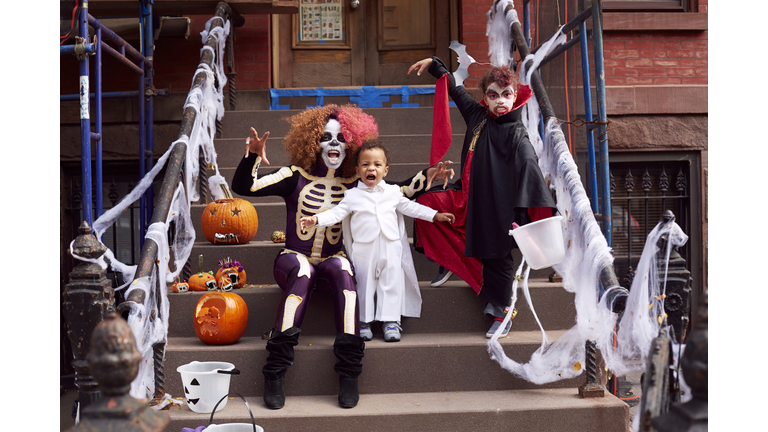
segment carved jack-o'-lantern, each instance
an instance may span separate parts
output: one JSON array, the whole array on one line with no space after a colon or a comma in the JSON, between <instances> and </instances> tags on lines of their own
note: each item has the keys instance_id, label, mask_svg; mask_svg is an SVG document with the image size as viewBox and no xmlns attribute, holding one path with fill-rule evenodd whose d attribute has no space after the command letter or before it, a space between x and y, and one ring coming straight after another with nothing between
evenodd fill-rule
<instances>
[{"instance_id":1,"label":"carved jack-o'-lantern","mask_svg":"<svg viewBox=\"0 0 768 432\"><path fill-rule=\"evenodd\" d=\"M185 282L181 282L177 280L172 286L172 292L176 293L180 293L187 292L189 289L189 284Z\"/></svg>"},{"instance_id":2,"label":"carved jack-o'-lantern","mask_svg":"<svg viewBox=\"0 0 768 432\"><path fill-rule=\"evenodd\" d=\"M232 290L234 288L234 284L229 277L224 276L217 280L217 287L220 291L224 292L228 292Z\"/></svg>"},{"instance_id":3,"label":"carved jack-o'-lantern","mask_svg":"<svg viewBox=\"0 0 768 432\"><path fill-rule=\"evenodd\" d=\"M204 237L210 242L216 244L245 244L254 238L258 229L258 218L256 210L250 202L237 198L224 198L208 204L203 212L201 220L201 227Z\"/></svg>"},{"instance_id":4,"label":"carved jack-o'-lantern","mask_svg":"<svg viewBox=\"0 0 768 432\"><path fill-rule=\"evenodd\" d=\"M231 280L235 288L242 288L246 282L246 273L243 266L238 261L234 261L229 259L219 262L219 268L216 273L215 276L217 284L220 284L220 279L225 276Z\"/></svg>"},{"instance_id":5,"label":"carved jack-o'-lantern","mask_svg":"<svg viewBox=\"0 0 768 432\"><path fill-rule=\"evenodd\" d=\"M215 278L212 271L194 274L189 278L189 291L212 291L217 289L216 284Z\"/></svg>"},{"instance_id":6,"label":"carved jack-o'-lantern","mask_svg":"<svg viewBox=\"0 0 768 432\"><path fill-rule=\"evenodd\" d=\"M200 340L209 345L222 345L235 343L242 337L247 326L248 316L248 309L246 303L239 295L229 292L212 292L203 295L197 303L193 324L196 334Z\"/></svg>"}]
</instances>

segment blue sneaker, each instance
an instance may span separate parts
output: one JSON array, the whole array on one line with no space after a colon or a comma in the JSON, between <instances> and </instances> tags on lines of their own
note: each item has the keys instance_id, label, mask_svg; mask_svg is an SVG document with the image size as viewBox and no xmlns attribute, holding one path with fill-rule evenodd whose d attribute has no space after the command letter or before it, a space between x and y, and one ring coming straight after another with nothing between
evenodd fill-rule
<instances>
[{"instance_id":1,"label":"blue sneaker","mask_svg":"<svg viewBox=\"0 0 768 432\"><path fill-rule=\"evenodd\" d=\"M491 327L486 334L486 338L492 338L498 329L502 325L502 321L498 320L494 320ZM502 331L499 337L503 337L507 336L509 331L511 327L511 319Z\"/></svg>"},{"instance_id":2,"label":"blue sneaker","mask_svg":"<svg viewBox=\"0 0 768 432\"><path fill-rule=\"evenodd\" d=\"M372 340L373 336L373 334L369 324L367 323L361 323L360 326L360 335L364 340L368 341Z\"/></svg>"},{"instance_id":3,"label":"blue sneaker","mask_svg":"<svg viewBox=\"0 0 768 432\"><path fill-rule=\"evenodd\" d=\"M384 340L387 342L399 342L401 337L400 332L403 328L396 322L383 322Z\"/></svg>"}]
</instances>

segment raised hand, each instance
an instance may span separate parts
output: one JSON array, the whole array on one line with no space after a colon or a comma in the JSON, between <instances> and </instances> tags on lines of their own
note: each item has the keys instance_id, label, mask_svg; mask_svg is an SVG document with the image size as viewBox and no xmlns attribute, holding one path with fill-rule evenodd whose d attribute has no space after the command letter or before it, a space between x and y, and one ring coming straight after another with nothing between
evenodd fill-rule
<instances>
[{"instance_id":1,"label":"raised hand","mask_svg":"<svg viewBox=\"0 0 768 432\"><path fill-rule=\"evenodd\" d=\"M410 74L412 71L417 70L417 76L420 76L422 72L428 69L432 62L432 58L427 58L420 61L419 61L411 66L406 74Z\"/></svg>"},{"instance_id":2,"label":"raised hand","mask_svg":"<svg viewBox=\"0 0 768 432\"><path fill-rule=\"evenodd\" d=\"M431 188L433 180L440 179L444 181L443 185L443 189L446 188L449 180L453 179L454 175L454 170L448 167L454 163L451 161L446 161L444 162L439 162L436 166L432 167L427 170L427 181L426 190Z\"/></svg>"},{"instance_id":3,"label":"raised hand","mask_svg":"<svg viewBox=\"0 0 768 432\"><path fill-rule=\"evenodd\" d=\"M252 136L247 138L246 139L247 146L246 157L249 152L254 153L261 157L264 163L268 165L270 164L266 156L266 141L270 133L266 132L260 139L256 130L252 126L250 129Z\"/></svg>"}]
</instances>

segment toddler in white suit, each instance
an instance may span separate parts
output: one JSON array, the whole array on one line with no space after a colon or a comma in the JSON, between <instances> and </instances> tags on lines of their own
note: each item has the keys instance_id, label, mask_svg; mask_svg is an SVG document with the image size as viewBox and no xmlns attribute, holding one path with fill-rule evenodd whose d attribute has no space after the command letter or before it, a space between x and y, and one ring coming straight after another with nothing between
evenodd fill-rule
<instances>
[{"instance_id":1,"label":"toddler in white suit","mask_svg":"<svg viewBox=\"0 0 768 432\"><path fill-rule=\"evenodd\" d=\"M454 214L443 213L409 200L403 196L398 186L386 184L383 179L388 173L388 152L380 141L370 141L363 144L357 153L356 170L360 180L358 187L348 189L338 205L311 217L302 217L299 222L303 232L315 226L331 226L343 220L345 246L355 267L360 315L360 336L367 340L372 340L371 321L382 321L385 341L395 342L400 340L400 316L420 316L421 298L405 230L403 215L430 221L455 222Z\"/></svg>"}]
</instances>

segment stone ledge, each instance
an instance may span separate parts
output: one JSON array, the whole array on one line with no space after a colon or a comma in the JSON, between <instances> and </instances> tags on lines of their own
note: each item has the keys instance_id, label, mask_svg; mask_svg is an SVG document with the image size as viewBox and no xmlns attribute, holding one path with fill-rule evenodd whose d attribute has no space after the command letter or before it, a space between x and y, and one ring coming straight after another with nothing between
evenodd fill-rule
<instances>
[{"instance_id":1,"label":"stone ledge","mask_svg":"<svg viewBox=\"0 0 768 432\"><path fill-rule=\"evenodd\" d=\"M708 13L681 13L659 12L605 12L603 15L603 31L639 31L658 30L681 31L704 31L708 30Z\"/></svg>"}]
</instances>

